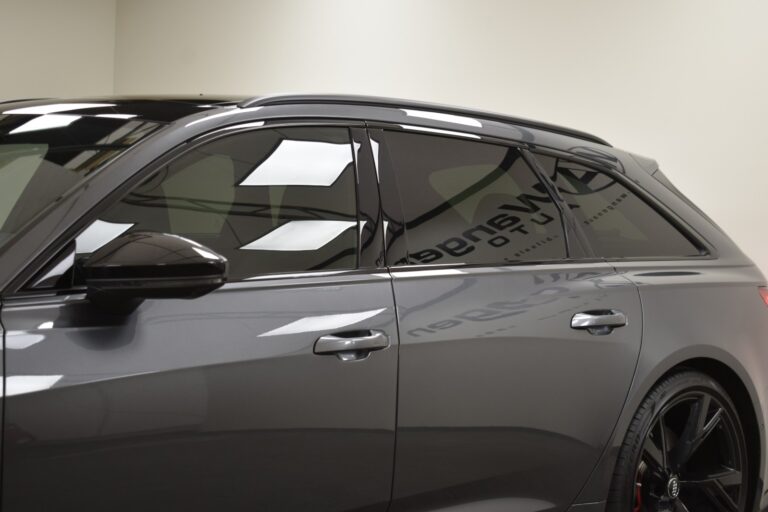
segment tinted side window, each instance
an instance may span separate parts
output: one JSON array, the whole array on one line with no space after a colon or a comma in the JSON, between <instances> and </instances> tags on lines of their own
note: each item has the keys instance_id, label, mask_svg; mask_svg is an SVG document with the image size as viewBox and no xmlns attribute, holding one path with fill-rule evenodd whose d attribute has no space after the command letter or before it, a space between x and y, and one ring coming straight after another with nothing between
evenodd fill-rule
<instances>
[{"instance_id":1,"label":"tinted side window","mask_svg":"<svg viewBox=\"0 0 768 512\"><path fill-rule=\"evenodd\" d=\"M77 238L78 255L89 254L123 233L136 230L170 233L190 238L224 255L230 261L230 280L240 280L266 273L355 268L357 259L357 228L355 178L352 150L348 130L344 128L287 128L260 130L243 134L235 134L197 147L161 170L136 188L107 211Z\"/></svg>"},{"instance_id":2,"label":"tinted side window","mask_svg":"<svg viewBox=\"0 0 768 512\"><path fill-rule=\"evenodd\" d=\"M385 138L400 194L405 222L404 234L408 248L407 264L448 263L490 264L561 259L567 257L560 212L517 149L504 146L438 136L388 131Z\"/></svg>"},{"instance_id":3,"label":"tinted side window","mask_svg":"<svg viewBox=\"0 0 768 512\"><path fill-rule=\"evenodd\" d=\"M598 256L612 258L647 257L675 257L700 255L699 249L671 223L646 202L609 175L572 162L553 157L537 155L551 178L558 188L588 237Z\"/></svg>"}]
</instances>

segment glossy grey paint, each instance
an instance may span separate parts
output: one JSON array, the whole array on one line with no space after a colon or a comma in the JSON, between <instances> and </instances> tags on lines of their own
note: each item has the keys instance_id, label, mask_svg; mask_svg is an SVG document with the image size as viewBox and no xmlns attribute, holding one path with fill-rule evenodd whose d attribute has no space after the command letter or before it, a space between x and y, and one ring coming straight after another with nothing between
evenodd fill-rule
<instances>
[{"instance_id":1,"label":"glossy grey paint","mask_svg":"<svg viewBox=\"0 0 768 512\"><path fill-rule=\"evenodd\" d=\"M590 473L600 455L625 400L640 349L642 314L635 286L605 263L586 263L467 269L393 271L401 337L397 450L392 511L422 511L463 506L463 510L566 510ZM570 329L572 315L584 311L615 308L627 312L629 324L603 336ZM485 502L492 496L496 501L492 509Z\"/></svg>"},{"instance_id":2,"label":"glossy grey paint","mask_svg":"<svg viewBox=\"0 0 768 512\"><path fill-rule=\"evenodd\" d=\"M227 108L206 111L177 121L110 164L108 172L95 175L87 185L62 200L14 244L0 253L0 287L4 295L3 321L7 321L8 307L13 302L21 325L38 329L32 308L10 297L20 280L14 278L28 268L43 264L46 258L38 258L53 242L67 236L67 232L111 191L153 161L200 134L233 124L272 119L304 119L347 120L416 125L520 142L535 150L553 150L626 176L664 204L670 212L711 247L711 258L686 261L608 262L638 285L645 325L637 369L616 425L596 452L602 452L583 488L573 500L573 510L600 510L606 497L616 454L632 415L645 394L664 373L680 364L707 359L721 362L732 370L748 393L758 424L760 441L753 448L758 457L760 482L765 479L767 363L766 352L767 313L755 288L766 281L752 263L722 232L658 182L627 153L620 150L541 130L484 120L479 127L408 116L396 107L369 107L358 105L294 105L263 107L254 110ZM507 510L509 503L494 496L461 504L462 510ZM416 488L427 489L433 484L434 475L421 474ZM411 504L424 510L444 509L444 500L437 504ZM221 300L233 292L226 288L203 300ZM488 400L500 401L510 391L497 388ZM498 467L492 458L488 465L476 468L492 474ZM43 396L54 391L30 394L56 406L58 402ZM589 364L590 358L577 353L573 364ZM6 485L13 468L7 457L4 466ZM543 396L539 389L529 389L531 401ZM122 452L124 458L110 459L130 463L133 453ZM52 456L54 449L48 445L41 450L43 456ZM517 502L531 510L539 508L535 502ZM419 291L421 303L429 300L428 291ZM668 274L678 267L687 275ZM552 422L551 431L567 428ZM102 386L120 385L118 381L106 381ZM7 398L8 417L14 398ZM55 430L50 414L43 418ZM130 430L132 423L126 419L122 428ZM159 312L172 306L158 303ZM6 364L14 358L7 350ZM94 471L84 471L80 477L92 475ZM597 439L597 430L586 437ZM602 393L592 398L601 403ZM138 382L137 376L123 381ZM545 450L549 445L544 443L537 447ZM65 345L48 343L58 349ZM50 311L50 306L42 306L41 310ZM759 487L758 500L764 495ZM206 374L207 367L196 372ZM472 495L471 485L465 496ZM125 374L127 368L115 369ZM482 375L482 368L472 375ZM65 428L56 435L66 435ZM117 470L125 470L118 462ZM558 375L555 382L563 384ZM429 368L423 370L426 379Z\"/></svg>"},{"instance_id":3,"label":"glossy grey paint","mask_svg":"<svg viewBox=\"0 0 768 512\"><path fill-rule=\"evenodd\" d=\"M230 285L197 300L147 300L130 317L109 317L80 297L12 299L4 304L3 317L8 326L6 364L11 368L6 400L4 510L297 510L386 510L389 499L394 445L397 335L389 276L363 274L341 274ZM313 354L314 341L325 334L371 328L388 333L393 345L361 361L342 361L334 356Z\"/></svg>"},{"instance_id":4,"label":"glossy grey paint","mask_svg":"<svg viewBox=\"0 0 768 512\"><path fill-rule=\"evenodd\" d=\"M768 495L764 494L766 475L765 447L768 442L765 425L768 418L768 319L764 304L755 298L757 287L765 285L765 278L752 262L742 254L725 233L701 216L690 206L628 159L624 159L628 176L672 210L717 250L711 259L680 261L610 262L614 267L638 285L644 312L643 347L632 387L611 441L587 484L579 495L578 502L589 502L605 499L619 447L631 419L643 398L663 375L675 367L695 361L716 361L722 363L736 375L725 383L743 387L748 395L757 421L758 443L750 445L751 453L757 460L758 491L756 511L768 508Z\"/></svg>"}]
</instances>

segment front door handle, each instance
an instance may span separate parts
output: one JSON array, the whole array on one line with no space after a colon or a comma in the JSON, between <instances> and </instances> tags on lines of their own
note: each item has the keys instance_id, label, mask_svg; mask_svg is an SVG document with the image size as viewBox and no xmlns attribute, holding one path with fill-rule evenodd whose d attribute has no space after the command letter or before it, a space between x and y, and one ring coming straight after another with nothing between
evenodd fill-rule
<instances>
[{"instance_id":1,"label":"front door handle","mask_svg":"<svg viewBox=\"0 0 768 512\"><path fill-rule=\"evenodd\" d=\"M343 333L332 335L326 335L317 339L314 346L314 353L322 355L327 354L335 354L340 360L345 361L361 360L367 358L371 351L382 350L390 346L389 338L384 332L374 330L361 333L357 332L347 334Z\"/></svg>"},{"instance_id":2,"label":"front door handle","mask_svg":"<svg viewBox=\"0 0 768 512\"><path fill-rule=\"evenodd\" d=\"M616 328L627 325L627 316L620 310L610 309L612 310L597 310L581 312L574 315L571 320L571 328L576 329L586 329L590 334L597 335L604 335L609 334Z\"/></svg>"}]
</instances>

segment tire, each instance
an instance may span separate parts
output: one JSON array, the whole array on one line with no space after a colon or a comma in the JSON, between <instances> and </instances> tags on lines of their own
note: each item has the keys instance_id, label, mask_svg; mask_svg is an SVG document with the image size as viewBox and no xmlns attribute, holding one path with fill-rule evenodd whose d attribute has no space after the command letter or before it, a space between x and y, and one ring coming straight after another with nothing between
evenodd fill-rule
<instances>
[{"instance_id":1,"label":"tire","mask_svg":"<svg viewBox=\"0 0 768 512\"><path fill-rule=\"evenodd\" d=\"M717 511L746 512L750 487L749 463L743 427L734 404L722 386L709 376L695 371L684 371L667 377L656 385L648 394L635 414L619 452L606 507L607 512L636 512L653 511L700 512Z\"/></svg>"}]
</instances>

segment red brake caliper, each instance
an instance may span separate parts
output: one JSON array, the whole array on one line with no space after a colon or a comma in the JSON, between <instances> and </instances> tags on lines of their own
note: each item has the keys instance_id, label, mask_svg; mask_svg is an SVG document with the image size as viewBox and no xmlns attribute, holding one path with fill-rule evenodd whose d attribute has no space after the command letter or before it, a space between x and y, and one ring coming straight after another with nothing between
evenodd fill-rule
<instances>
[{"instance_id":1,"label":"red brake caliper","mask_svg":"<svg viewBox=\"0 0 768 512\"><path fill-rule=\"evenodd\" d=\"M639 481L636 484L635 509L634 507L633 512L641 512L642 508L642 485Z\"/></svg>"}]
</instances>

